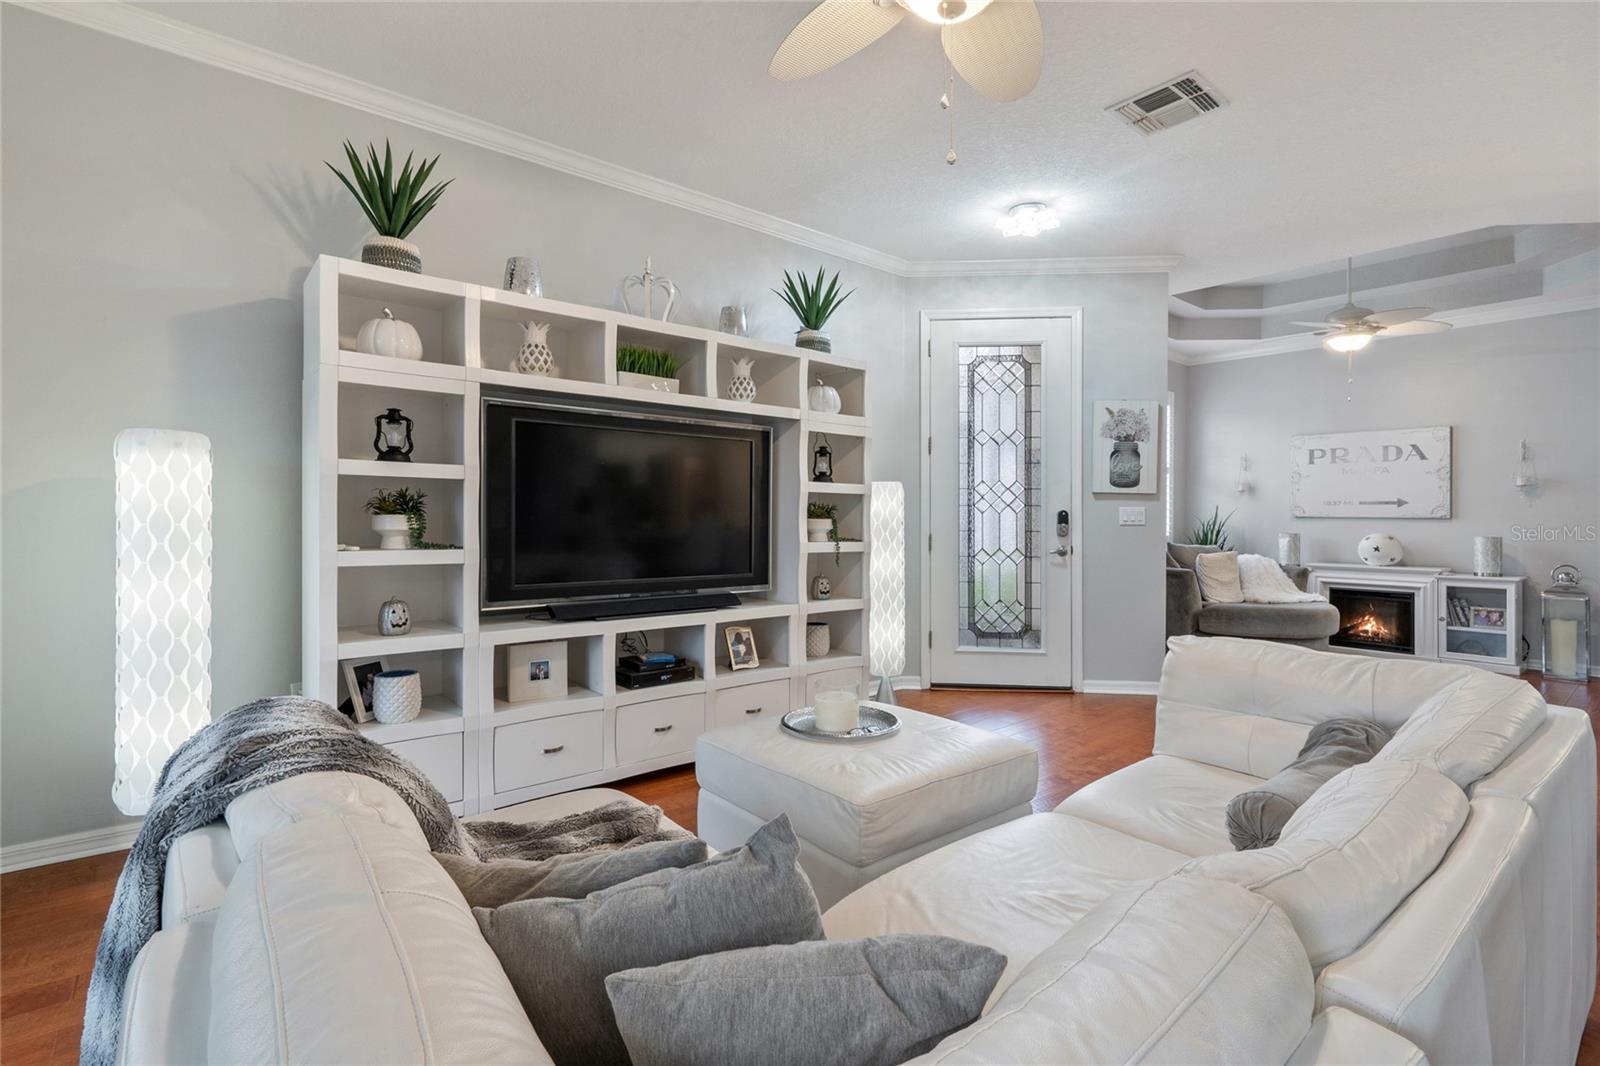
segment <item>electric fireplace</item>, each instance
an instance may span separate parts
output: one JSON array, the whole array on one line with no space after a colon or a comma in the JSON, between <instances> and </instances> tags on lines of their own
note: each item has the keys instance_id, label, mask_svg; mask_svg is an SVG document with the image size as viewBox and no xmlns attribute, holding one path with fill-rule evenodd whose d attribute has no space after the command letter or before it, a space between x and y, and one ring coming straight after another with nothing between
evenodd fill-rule
<instances>
[{"instance_id":1,"label":"electric fireplace","mask_svg":"<svg viewBox=\"0 0 1600 1066\"><path fill-rule=\"evenodd\" d=\"M1405 654L1416 654L1415 625L1415 596L1412 592L1329 587L1327 591L1330 603L1340 612L1340 629L1328 639L1331 646Z\"/></svg>"}]
</instances>

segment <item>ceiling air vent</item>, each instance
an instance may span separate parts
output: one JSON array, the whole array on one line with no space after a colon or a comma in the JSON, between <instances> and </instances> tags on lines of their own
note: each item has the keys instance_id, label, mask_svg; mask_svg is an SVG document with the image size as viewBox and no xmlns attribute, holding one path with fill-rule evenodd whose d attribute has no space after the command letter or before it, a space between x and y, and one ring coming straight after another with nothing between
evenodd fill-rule
<instances>
[{"instance_id":1,"label":"ceiling air vent","mask_svg":"<svg viewBox=\"0 0 1600 1066\"><path fill-rule=\"evenodd\" d=\"M1156 87L1146 90L1108 108L1147 136L1183 123L1224 106L1227 101L1197 72L1191 70Z\"/></svg>"}]
</instances>

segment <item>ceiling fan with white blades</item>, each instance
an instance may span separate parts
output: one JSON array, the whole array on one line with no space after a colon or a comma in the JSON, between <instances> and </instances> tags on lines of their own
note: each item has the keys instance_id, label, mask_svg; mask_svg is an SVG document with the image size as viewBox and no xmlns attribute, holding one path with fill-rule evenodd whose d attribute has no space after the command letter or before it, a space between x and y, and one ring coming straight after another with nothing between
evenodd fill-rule
<instances>
[{"instance_id":1,"label":"ceiling fan with white blades","mask_svg":"<svg viewBox=\"0 0 1600 1066\"><path fill-rule=\"evenodd\" d=\"M1340 354L1352 354L1363 350L1377 337L1391 337L1441 332L1452 328L1450 323L1428 319L1432 308L1416 307L1377 311L1357 305L1353 298L1352 259L1346 258L1347 304L1328 314L1323 322L1293 322L1294 326L1313 327L1315 336L1323 336L1323 347L1328 351Z\"/></svg>"},{"instance_id":2,"label":"ceiling fan with white blades","mask_svg":"<svg viewBox=\"0 0 1600 1066\"><path fill-rule=\"evenodd\" d=\"M1016 101L1036 87L1042 68L1043 40L1039 13L1033 0L823 0L783 39L769 66L769 75L778 80L796 80L819 74L867 47L898 25L908 12L940 28L943 48L954 72L983 95L998 102ZM939 103L949 109L948 90Z\"/></svg>"}]
</instances>

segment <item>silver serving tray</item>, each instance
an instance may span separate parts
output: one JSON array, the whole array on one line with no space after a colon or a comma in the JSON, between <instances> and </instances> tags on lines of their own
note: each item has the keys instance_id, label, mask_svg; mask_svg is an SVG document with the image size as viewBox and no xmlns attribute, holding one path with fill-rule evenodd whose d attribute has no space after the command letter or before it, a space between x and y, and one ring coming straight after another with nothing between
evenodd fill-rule
<instances>
[{"instance_id":1,"label":"silver serving tray","mask_svg":"<svg viewBox=\"0 0 1600 1066\"><path fill-rule=\"evenodd\" d=\"M832 742L854 742L874 740L892 735L901 729L901 721L893 712L879 705L864 702L859 706L860 726L847 732L834 732L817 729L814 708L805 707L786 713L781 720L780 727L790 734L810 740Z\"/></svg>"}]
</instances>

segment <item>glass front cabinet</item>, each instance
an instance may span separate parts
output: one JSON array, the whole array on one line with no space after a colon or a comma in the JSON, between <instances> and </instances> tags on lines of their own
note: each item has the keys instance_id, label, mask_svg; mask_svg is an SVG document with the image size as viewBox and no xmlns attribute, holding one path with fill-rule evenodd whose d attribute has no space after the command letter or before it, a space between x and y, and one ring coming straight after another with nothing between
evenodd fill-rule
<instances>
[{"instance_id":1,"label":"glass front cabinet","mask_svg":"<svg viewBox=\"0 0 1600 1066\"><path fill-rule=\"evenodd\" d=\"M1440 661L1469 663L1504 673L1518 674L1522 667L1522 577L1487 577L1446 575L1438 578L1439 633L1437 646Z\"/></svg>"}]
</instances>

